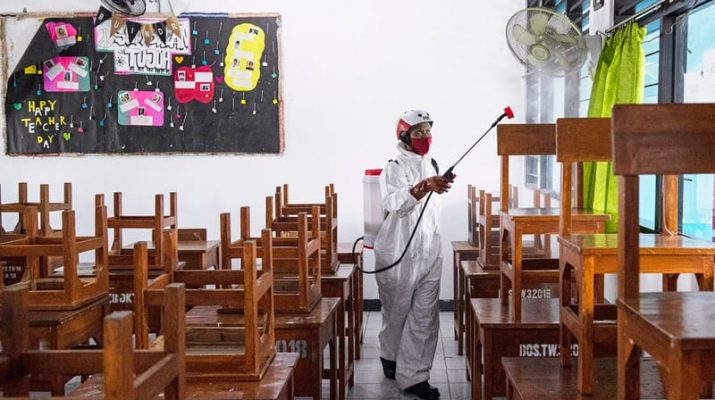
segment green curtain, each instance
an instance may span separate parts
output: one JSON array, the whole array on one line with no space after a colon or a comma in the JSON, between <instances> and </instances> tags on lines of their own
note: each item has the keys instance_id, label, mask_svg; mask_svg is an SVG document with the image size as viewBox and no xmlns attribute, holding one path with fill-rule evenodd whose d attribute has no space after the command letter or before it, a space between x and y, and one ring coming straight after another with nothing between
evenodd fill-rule
<instances>
[{"instance_id":1,"label":"green curtain","mask_svg":"<svg viewBox=\"0 0 715 400\"><path fill-rule=\"evenodd\" d=\"M645 54L641 44L646 33L646 29L635 23L631 23L608 37L599 59L594 79L590 100L588 113L588 117L611 117L613 104L633 104L642 103L644 86ZM585 208L598 212L603 212L608 214L612 217L606 227L606 232L616 232L618 224L618 201L617 182L612 170L611 162L584 163L583 203Z\"/></svg>"}]
</instances>

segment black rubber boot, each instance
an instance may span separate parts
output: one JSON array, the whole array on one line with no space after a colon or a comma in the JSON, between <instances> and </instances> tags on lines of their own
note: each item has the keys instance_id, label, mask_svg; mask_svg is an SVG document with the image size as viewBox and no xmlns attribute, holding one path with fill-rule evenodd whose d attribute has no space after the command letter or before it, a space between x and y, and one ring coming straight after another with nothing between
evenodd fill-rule
<instances>
[{"instance_id":1,"label":"black rubber boot","mask_svg":"<svg viewBox=\"0 0 715 400\"><path fill-rule=\"evenodd\" d=\"M385 377L389 379L395 380L396 368L396 362L385 359L381 357L380 358L380 359Z\"/></svg>"},{"instance_id":2,"label":"black rubber boot","mask_svg":"<svg viewBox=\"0 0 715 400\"><path fill-rule=\"evenodd\" d=\"M424 381L405 389L405 392L416 395L417 396L424 400L437 400L440 398L440 394L438 388L432 386L426 381Z\"/></svg>"}]
</instances>

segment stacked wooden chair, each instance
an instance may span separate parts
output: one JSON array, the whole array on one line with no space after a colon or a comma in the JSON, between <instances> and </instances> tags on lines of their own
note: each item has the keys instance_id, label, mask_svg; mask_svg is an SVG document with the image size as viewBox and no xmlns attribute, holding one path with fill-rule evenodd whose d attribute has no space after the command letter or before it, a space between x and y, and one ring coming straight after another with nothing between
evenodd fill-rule
<instances>
[{"instance_id":1,"label":"stacked wooden chair","mask_svg":"<svg viewBox=\"0 0 715 400\"><path fill-rule=\"evenodd\" d=\"M187 315L186 358L188 379L193 382L240 381L258 381L263 377L275 355L275 348L272 259L273 255L272 240L269 230L263 230L261 240L244 240L239 248L230 248L223 255L230 266L233 259L240 260L240 269L184 270L174 272L174 281L186 285L186 304L192 308ZM152 307L163 306L164 289L158 285L149 285L146 246L141 242L134 253L138 267L135 277L136 290L134 304L138 348L151 348L157 346L157 342L149 340L149 312ZM176 236L170 235L166 244L176 241ZM233 323L218 323L223 316ZM231 216L227 214L221 221L228 221Z\"/></svg>"},{"instance_id":2,"label":"stacked wooden chair","mask_svg":"<svg viewBox=\"0 0 715 400\"><path fill-rule=\"evenodd\" d=\"M121 192L115 192L113 196L113 215L108 218L108 227L113 230L113 240L111 246L111 255L126 255L131 261L131 249L124 249L123 236L123 231L129 229L151 230L153 249L149 251L149 261L150 265L159 266L163 265L163 244L162 233L164 229L177 230L177 196L176 192L170 192L170 200L169 215L164 215L164 196L160 194L155 195L154 215L127 215L123 213L123 197ZM98 197L97 201L103 201L103 198ZM129 262L124 265L130 265Z\"/></svg>"},{"instance_id":3,"label":"stacked wooden chair","mask_svg":"<svg viewBox=\"0 0 715 400\"><path fill-rule=\"evenodd\" d=\"M163 195L159 194L155 195L154 215L127 215L123 213L122 193L115 192L113 198L113 216L108 218L107 227L112 230L113 238L108 258L111 304L111 311L132 310L132 296L135 292L134 278L138 267L135 263L133 247L125 248L123 230L151 230L151 243L152 250L148 250L148 284L162 286L172 281L173 271L178 268L178 250L176 246L177 225L177 204L176 193L170 193L170 210L169 215L164 215L164 202ZM104 195L99 194L94 197L96 206L104 206ZM158 321L158 314L152 319L154 327Z\"/></svg>"},{"instance_id":4,"label":"stacked wooden chair","mask_svg":"<svg viewBox=\"0 0 715 400\"><path fill-rule=\"evenodd\" d=\"M40 184L40 201L32 202L28 200L28 190L26 182L19 182L18 187L18 202L3 204L0 199L0 242L4 241L25 233L23 215L30 207L34 207L40 218L39 235L43 237L53 237L61 236L61 230L55 229L50 225L50 213L63 211L72 209L72 183L65 183L63 202L50 202L49 184ZM24 266L20 259L11 259L6 269L4 279L8 285L18 282L24 271ZM46 257L41 260L39 272L45 277L51 275L54 268L62 265L61 257ZM2 213L18 213L17 222L14 228L7 230L3 227Z\"/></svg>"},{"instance_id":5,"label":"stacked wooden chair","mask_svg":"<svg viewBox=\"0 0 715 400\"><path fill-rule=\"evenodd\" d=\"M338 242L338 222L337 218L338 198L332 184L325 187L324 201L316 203L290 203L289 198L289 185L285 184L281 187L277 187L274 195L275 207L266 205L266 221L267 227L273 230L277 236L294 236L298 228L298 215L303 212L307 214L309 218L308 222L312 224L312 210L315 206L319 207L321 270L322 274L334 274L339 265L337 248Z\"/></svg>"},{"instance_id":6,"label":"stacked wooden chair","mask_svg":"<svg viewBox=\"0 0 715 400\"><path fill-rule=\"evenodd\" d=\"M320 219L320 211L318 206L312 206L310 220L306 212L300 212L295 219L295 226L290 235L280 235L290 231L284 230L276 231L266 228L260 238L251 238L250 207L241 207L240 236L239 240L232 240L230 213L221 214L221 253L223 269L231 269L231 258L240 258L243 253L243 246L246 241L255 240L260 248L269 238L272 243L272 264L274 279L274 295L275 309L277 313L309 313L321 299L321 284ZM273 198L266 197L266 208L273 204Z\"/></svg>"},{"instance_id":7,"label":"stacked wooden chair","mask_svg":"<svg viewBox=\"0 0 715 400\"><path fill-rule=\"evenodd\" d=\"M101 374L84 383L72 394L72 398L135 399L150 399L162 393L166 399L183 400L185 391L183 327L184 309L184 294L182 285L172 285L167 290L165 321L166 330L162 348L145 351L132 350L132 318L130 312L118 312L104 318L103 327L104 350L31 350L28 315L30 296L25 285L15 285L3 291L2 357L0 355L0 382L5 396L28 396L31 378L38 375L80 375Z\"/></svg>"},{"instance_id":8,"label":"stacked wooden chair","mask_svg":"<svg viewBox=\"0 0 715 400\"><path fill-rule=\"evenodd\" d=\"M13 257L25 258L27 266L21 280L29 284L29 307L33 310L74 310L94 301L107 296L108 286L106 219L106 209L102 207L95 207L95 236L80 237L76 236L74 211L63 211L62 235L58 237L40 237L37 228L37 209L30 206L23 216L26 232L22 237L0 244L0 258ZM41 259L48 257L62 257L62 276L42 277L40 270ZM94 251L95 274L91 277L81 278L78 274L79 254Z\"/></svg>"}]
</instances>

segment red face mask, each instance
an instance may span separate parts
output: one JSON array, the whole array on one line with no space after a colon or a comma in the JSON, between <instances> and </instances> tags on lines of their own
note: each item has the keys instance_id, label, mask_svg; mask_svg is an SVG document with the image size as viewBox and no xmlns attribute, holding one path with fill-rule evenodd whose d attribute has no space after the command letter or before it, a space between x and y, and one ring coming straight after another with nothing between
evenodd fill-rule
<instances>
[{"instance_id":1,"label":"red face mask","mask_svg":"<svg viewBox=\"0 0 715 400\"><path fill-rule=\"evenodd\" d=\"M425 138L410 138L411 142L411 146L414 152L419 155L424 155L429 152L429 149L432 141L432 137L430 136Z\"/></svg>"}]
</instances>

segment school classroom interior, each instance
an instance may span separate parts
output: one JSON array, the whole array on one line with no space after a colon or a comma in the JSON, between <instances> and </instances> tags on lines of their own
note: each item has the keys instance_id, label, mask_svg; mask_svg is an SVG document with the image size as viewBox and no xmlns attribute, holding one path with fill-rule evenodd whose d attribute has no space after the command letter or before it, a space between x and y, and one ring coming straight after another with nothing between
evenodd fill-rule
<instances>
[{"instance_id":1,"label":"school classroom interior","mask_svg":"<svg viewBox=\"0 0 715 400\"><path fill-rule=\"evenodd\" d=\"M0 398L145 399L417 399L383 374L378 336L383 326L374 251L364 240L384 219L379 173L396 154L395 124L403 111L423 108L432 118L430 156L457 175L442 201L439 229L442 257L437 348L428 380L444 400L715 399L715 0L304 1L252 0L9 0L0 2L0 258Z\"/></svg>"}]
</instances>

